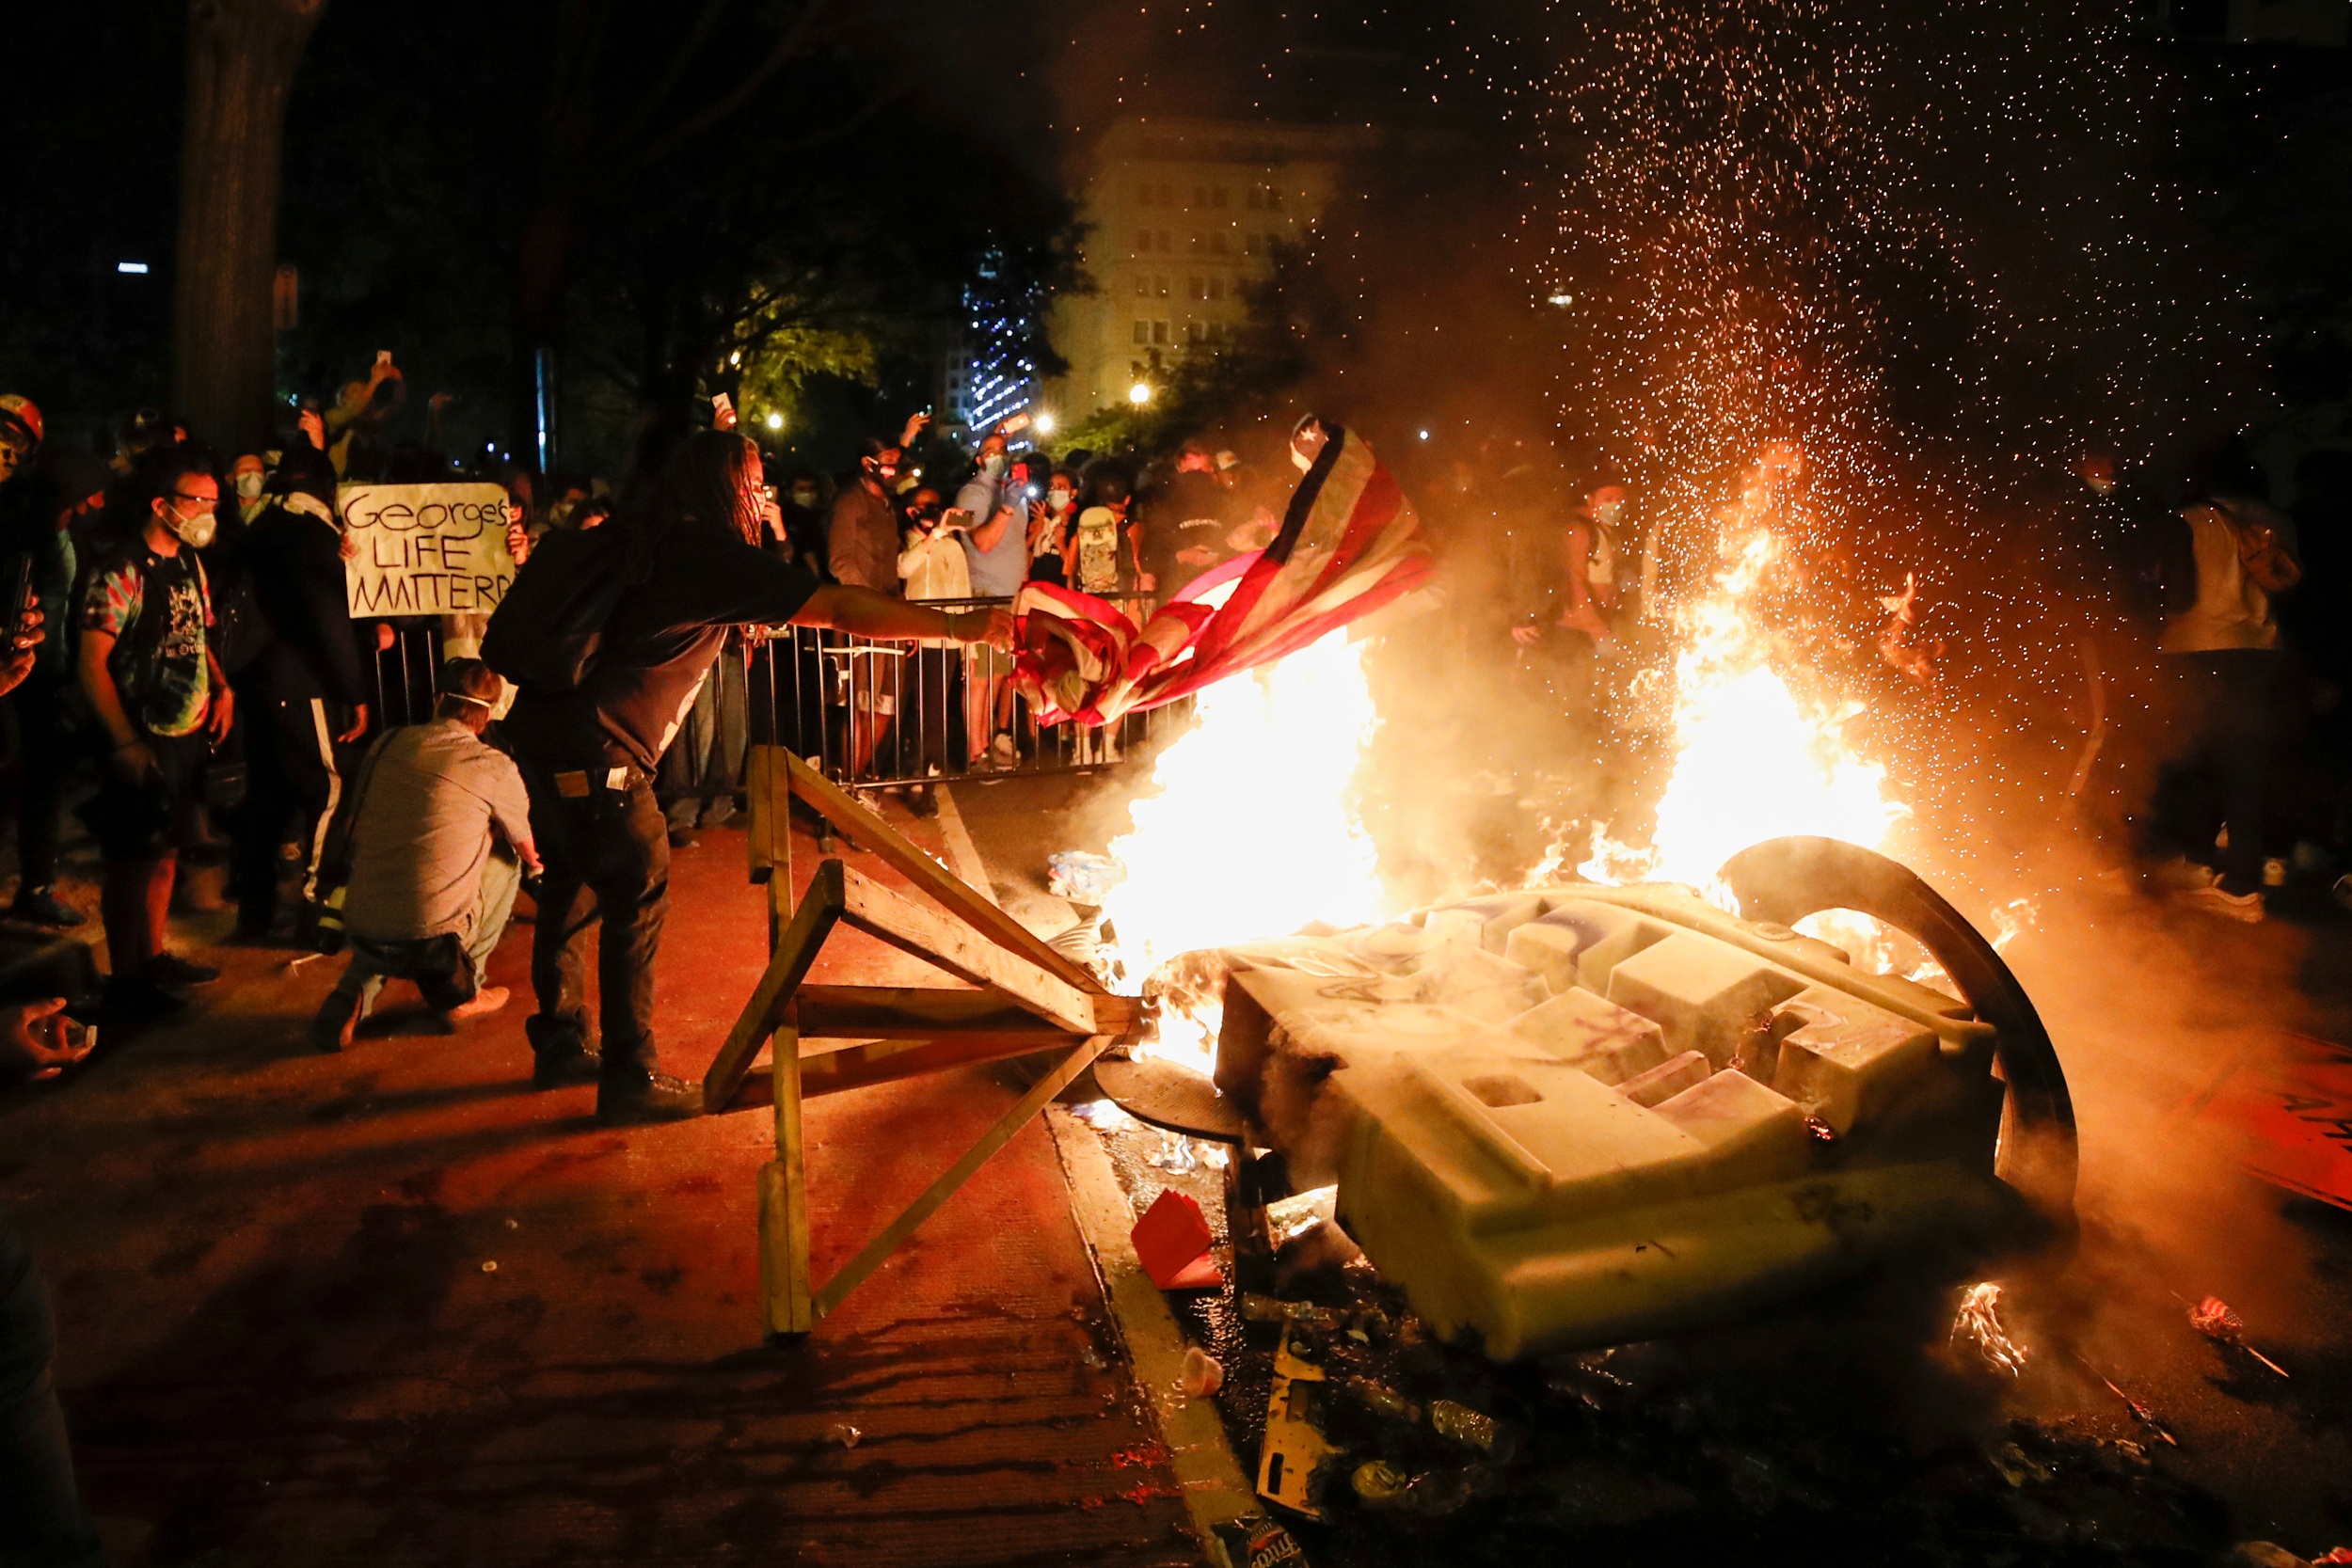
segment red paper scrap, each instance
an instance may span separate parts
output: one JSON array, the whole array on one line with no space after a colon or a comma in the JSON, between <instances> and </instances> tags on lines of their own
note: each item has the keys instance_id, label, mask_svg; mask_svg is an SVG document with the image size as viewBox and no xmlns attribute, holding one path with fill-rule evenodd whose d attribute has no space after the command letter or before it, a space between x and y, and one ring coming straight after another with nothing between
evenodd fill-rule
<instances>
[{"instance_id":1,"label":"red paper scrap","mask_svg":"<svg viewBox=\"0 0 2352 1568\"><path fill-rule=\"evenodd\" d=\"M1222 1275L1209 1252L1213 1236L1197 1202L1187 1196L1166 1189L1132 1229L1132 1241L1146 1271L1161 1290L1218 1288L1223 1284Z\"/></svg>"}]
</instances>

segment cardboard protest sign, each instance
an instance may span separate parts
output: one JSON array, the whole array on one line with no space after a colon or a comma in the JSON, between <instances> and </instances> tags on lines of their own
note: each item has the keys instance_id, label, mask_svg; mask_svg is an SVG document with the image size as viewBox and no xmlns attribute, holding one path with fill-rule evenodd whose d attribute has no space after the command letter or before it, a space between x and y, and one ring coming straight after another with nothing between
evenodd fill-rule
<instances>
[{"instance_id":1,"label":"cardboard protest sign","mask_svg":"<svg viewBox=\"0 0 2352 1568\"><path fill-rule=\"evenodd\" d=\"M499 604L516 573L506 539L506 492L494 483L344 485L338 488L338 509L358 552L345 561L348 613L354 618L489 612Z\"/></svg>"}]
</instances>

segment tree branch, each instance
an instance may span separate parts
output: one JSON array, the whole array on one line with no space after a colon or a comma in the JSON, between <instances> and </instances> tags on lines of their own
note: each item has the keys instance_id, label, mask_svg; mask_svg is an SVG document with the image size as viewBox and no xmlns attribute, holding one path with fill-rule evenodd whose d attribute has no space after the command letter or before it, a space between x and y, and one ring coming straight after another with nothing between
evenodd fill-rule
<instances>
[{"instance_id":1,"label":"tree branch","mask_svg":"<svg viewBox=\"0 0 2352 1568\"><path fill-rule=\"evenodd\" d=\"M780 36L767 57L733 91L651 141L639 154L623 162L622 170L630 172L659 160L682 143L739 109L803 46L815 27L817 19L826 10L829 0L807 0L799 15Z\"/></svg>"},{"instance_id":2,"label":"tree branch","mask_svg":"<svg viewBox=\"0 0 2352 1568\"><path fill-rule=\"evenodd\" d=\"M707 0L703 10L673 54L665 69L642 98L637 106L612 134L611 146L623 149L632 142L679 82L716 25L730 0Z\"/></svg>"}]
</instances>

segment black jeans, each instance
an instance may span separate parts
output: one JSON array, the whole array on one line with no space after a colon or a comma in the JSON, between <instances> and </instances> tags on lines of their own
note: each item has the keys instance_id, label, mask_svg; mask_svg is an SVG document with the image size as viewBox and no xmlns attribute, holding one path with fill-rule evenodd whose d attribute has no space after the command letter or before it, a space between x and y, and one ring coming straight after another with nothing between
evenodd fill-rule
<instances>
[{"instance_id":1,"label":"black jeans","mask_svg":"<svg viewBox=\"0 0 2352 1568\"><path fill-rule=\"evenodd\" d=\"M233 822L232 890L245 926L265 926L276 914L278 899L279 849L290 825L295 827L305 850L303 897L315 897L315 874L329 821L341 800L343 781L339 748L333 737L337 713L319 699L285 698L256 690L246 701L243 719L247 775L246 793Z\"/></svg>"},{"instance_id":2,"label":"black jeans","mask_svg":"<svg viewBox=\"0 0 2352 1568\"><path fill-rule=\"evenodd\" d=\"M544 864L533 941L532 979L539 1011L529 1031L535 1050L545 1052L584 1039L588 1034L584 992L587 902L593 896L596 907L602 1075L606 1084L643 1085L658 1061L653 1029L655 964L666 914L669 863L667 825L647 778L631 767L625 789L607 788L607 768L558 769L523 760L520 767L531 800L532 829Z\"/></svg>"},{"instance_id":3,"label":"black jeans","mask_svg":"<svg viewBox=\"0 0 2352 1568\"><path fill-rule=\"evenodd\" d=\"M18 831L21 888L29 889L53 887L56 877L64 778L81 747L77 736L68 734L64 695L71 677L37 671L12 694L23 758Z\"/></svg>"},{"instance_id":4,"label":"black jeans","mask_svg":"<svg viewBox=\"0 0 2352 1568\"><path fill-rule=\"evenodd\" d=\"M52 1378L55 1329L46 1290L21 1238L0 1218L0 1562L48 1565L102 1564L107 1560L81 1508L66 1431Z\"/></svg>"},{"instance_id":5,"label":"black jeans","mask_svg":"<svg viewBox=\"0 0 2352 1568\"><path fill-rule=\"evenodd\" d=\"M2194 861L2214 862L2227 892L2243 893L2261 889L2265 849L2265 808L2277 795L2277 776L2283 741L2293 729L2296 696L2294 667L2287 654L2273 650L2235 649L2163 656L2170 680L2171 715L2154 794L2153 825L2160 847L2177 847ZM2223 826L2228 828L2229 847L2216 854L2213 843Z\"/></svg>"}]
</instances>

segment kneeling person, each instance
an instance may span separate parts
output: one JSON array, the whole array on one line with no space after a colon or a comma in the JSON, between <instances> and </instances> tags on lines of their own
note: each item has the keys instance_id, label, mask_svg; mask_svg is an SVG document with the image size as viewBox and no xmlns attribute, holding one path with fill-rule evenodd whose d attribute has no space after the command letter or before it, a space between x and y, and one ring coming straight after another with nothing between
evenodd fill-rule
<instances>
[{"instance_id":1,"label":"kneeling person","mask_svg":"<svg viewBox=\"0 0 2352 1568\"><path fill-rule=\"evenodd\" d=\"M485 986L486 965L507 925L524 867L538 870L525 787L513 761L479 738L502 693L502 681L478 659L453 658L443 666L435 719L384 735L359 767L356 793L326 858L347 869L342 916L352 958L311 1024L311 1041L324 1051L344 1049L388 977L411 979L428 1003L454 1022L493 1012L508 999L505 988Z\"/></svg>"}]
</instances>

